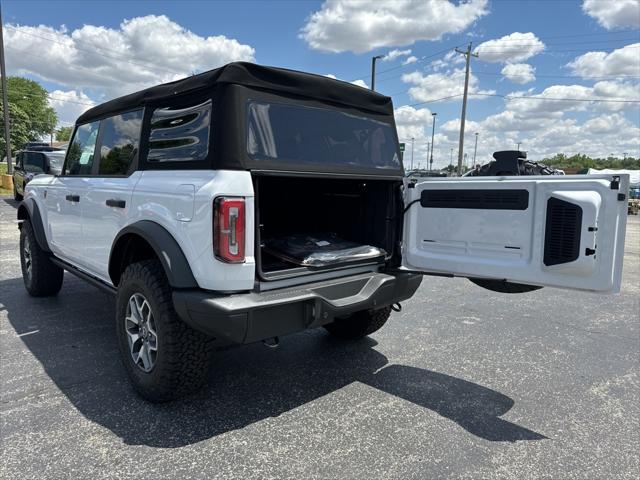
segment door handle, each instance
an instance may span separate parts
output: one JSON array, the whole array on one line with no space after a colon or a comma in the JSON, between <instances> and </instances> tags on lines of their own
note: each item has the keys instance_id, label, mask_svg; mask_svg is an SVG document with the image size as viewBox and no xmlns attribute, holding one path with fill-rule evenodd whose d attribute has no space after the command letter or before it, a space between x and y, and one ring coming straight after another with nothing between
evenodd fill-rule
<instances>
[{"instance_id":1,"label":"door handle","mask_svg":"<svg viewBox=\"0 0 640 480\"><path fill-rule=\"evenodd\" d=\"M125 208L126 204L126 200L111 199L107 199L105 203L106 203L107 206L112 207L121 208Z\"/></svg>"},{"instance_id":2,"label":"door handle","mask_svg":"<svg viewBox=\"0 0 640 480\"><path fill-rule=\"evenodd\" d=\"M66 200L72 202L79 202L80 200L80 199L79 195L66 195Z\"/></svg>"}]
</instances>

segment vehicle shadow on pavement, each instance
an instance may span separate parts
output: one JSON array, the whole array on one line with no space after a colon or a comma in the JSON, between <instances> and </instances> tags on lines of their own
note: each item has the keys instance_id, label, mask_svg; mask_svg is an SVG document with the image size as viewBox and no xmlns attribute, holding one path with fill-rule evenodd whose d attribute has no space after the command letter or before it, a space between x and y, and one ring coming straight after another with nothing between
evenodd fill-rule
<instances>
[{"instance_id":1,"label":"vehicle shadow on pavement","mask_svg":"<svg viewBox=\"0 0 640 480\"><path fill-rule=\"evenodd\" d=\"M1 198L4 202L12 207L17 209L20 204L20 201L17 201L12 198L4 197L2 198Z\"/></svg>"},{"instance_id":2,"label":"vehicle shadow on pavement","mask_svg":"<svg viewBox=\"0 0 640 480\"><path fill-rule=\"evenodd\" d=\"M377 343L371 338L352 343L333 340L322 330L308 331L283 339L279 349L270 349L258 343L215 353L208 387L193 396L170 404L154 405L143 401L130 387L119 358L113 325L113 298L66 274L62 294L53 298L29 298L24 290L21 277L0 282L3 298L0 307L7 310L9 320L18 335L28 333L20 338L42 365L57 387L86 418L109 429L126 443L168 448L186 446L282 414L336 391L354 382L360 382L423 407L453 421L473 435L491 441L541 440L545 436L500 418L515 404L512 399L496 391L462 379L416 367L388 364L388 359L373 348ZM2 394L5 405L35 393L29 390L29 372L19 372L28 385L17 386L13 383ZM349 405L333 405L332 412L349 414ZM39 391L38 396L51 394Z\"/></svg>"}]
</instances>

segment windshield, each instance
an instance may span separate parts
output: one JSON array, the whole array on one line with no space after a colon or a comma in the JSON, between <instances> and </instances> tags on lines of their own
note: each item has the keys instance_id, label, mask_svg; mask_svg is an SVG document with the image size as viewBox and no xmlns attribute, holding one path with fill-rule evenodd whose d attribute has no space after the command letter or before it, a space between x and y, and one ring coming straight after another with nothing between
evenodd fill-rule
<instances>
[{"instance_id":1,"label":"windshield","mask_svg":"<svg viewBox=\"0 0 640 480\"><path fill-rule=\"evenodd\" d=\"M286 104L254 102L249 103L247 150L253 160L276 160L285 164L314 164L392 169L400 169L396 138L392 124L383 122L361 115L356 115L332 109Z\"/></svg>"},{"instance_id":2,"label":"windshield","mask_svg":"<svg viewBox=\"0 0 640 480\"><path fill-rule=\"evenodd\" d=\"M65 151L58 151L56 152L50 152L45 154L49 161L50 173L57 174L61 173L65 155Z\"/></svg>"}]
</instances>

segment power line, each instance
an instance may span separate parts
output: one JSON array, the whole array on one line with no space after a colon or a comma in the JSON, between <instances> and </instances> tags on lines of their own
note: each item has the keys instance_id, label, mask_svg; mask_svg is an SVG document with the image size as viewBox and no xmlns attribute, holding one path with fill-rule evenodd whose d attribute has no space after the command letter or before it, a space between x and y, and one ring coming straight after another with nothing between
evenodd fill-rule
<instances>
[{"instance_id":1,"label":"power line","mask_svg":"<svg viewBox=\"0 0 640 480\"><path fill-rule=\"evenodd\" d=\"M587 99L583 98L571 98L551 97L529 96L520 96L496 94L471 93L469 95L491 97L498 97L510 100L525 99L546 101L544 100L559 101L584 102L607 103L640 103L640 100L616 99L609 99L591 98Z\"/></svg>"},{"instance_id":2,"label":"power line","mask_svg":"<svg viewBox=\"0 0 640 480\"><path fill-rule=\"evenodd\" d=\"M570 75L560 75L538 74L537 72L533 72L535 76L541 78L568 78L591 79L603 79L634 78L640 78L640 75L626 75L594 76ZM500 72L490 72L474 70L472 74L480 75L503 76L504 74ZM531 75L521 74L509 74L508 77L528 77Z\"/></svg>"}]
</instances>

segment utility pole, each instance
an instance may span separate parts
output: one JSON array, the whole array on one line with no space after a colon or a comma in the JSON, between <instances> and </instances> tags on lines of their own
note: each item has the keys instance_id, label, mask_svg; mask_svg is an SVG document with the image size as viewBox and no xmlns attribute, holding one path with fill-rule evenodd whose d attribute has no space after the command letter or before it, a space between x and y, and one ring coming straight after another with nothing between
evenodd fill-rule
<instances>
[{"instance_id":1,"label":"utility pole","mask_svg":"<svg viewBox=\"0 0 640 480\"><path fill-rule=\"evenodd\" d=\"M623 152L623 160L626 160L627 154L627 152Z\"/></svg>"},{"instance_id":2,"label":"utility pole","mask_svg":"<svg viewBox=\"0 0 640 480\"><path fill-rule=\"evenodd\" d=\"M431 171L432 167L430 164L429 159L430 143L431 142L427 141L427 164L429 169L429 173Z\"/></svg>"},{"instance_id":3,"label":"utility pole","mask_svg":"<svg viewBox=\"0 0 640 480\"><path fill-rule=\"evenodd\" d=\"M11 152L10 135L10 128L9 107L7 89L4 46L3 37L3 27L1 10L0 6L0 65L1 83L3 104L4 124L4 132L6 148L7 164L7 173L12 175L13 171Z\"/></svg>"},{"instance_id":4,"label":"utility pole","mask_svg":"<svg viewBox=\"0 0 640 480\"><path fill-rule=\"evenodd\" d=\"M464 137L468 91L468 87L470 70L470 61L472 56L478 57L478 54L471 54L472 42L470 42L466 51L462 51L455 47L456 52L464 55L466 60L465 80L462 109L459 141L458 162L458 173L461 177L464 145Z\"/></svg>"},{"instance_id":5,"label":"utility pole","mask_svg":"<svg viewBox=\"0 0 640 480\"><path fill-rule=\"evenodd\" d=\"M376 60L384 58L384 55L378 55L373 57L372 57L371 78L371 90L374 91L375 89L375 74Z\"/></svg>"},{"instance_id":6,"label":"utility pole","mask_svg":"<svg viewBox=\"0 0 640 480\"><path fill-rule=\"evenodd\" d=\"M455 149L451 148L450 151L450 165L452 165L453 151ZM458 169L458 175L460 175L460 166Z\"/></svg>"},{"instance_id":7,"label":"utility pole","mask_svg":"<svg viewBox=\"0 0 640 480\"><path fill-rule=\"evenodd\" d=\"M411 137L411 170L413 170L414 151L414 137Z\"/></svg>"},{"instance_id":8,"label":"utility pole","mask_svg":"<svg viewBox=\"0 0 640 480\"><path fill-rule=\"evenodd\" d=\"M517 142L517 151L520 151L520 146L522 142Z\"/></svg>"},{"instance_id":9,"label":"utility pole","mask_svg":"<svg viewBox=\"0 0 640 480\"><path fill-rule=\"evenodd\" d=\"M478 132L476 132L475 135L475 142L473 159L473 163L472 167L474 167L475 169L476 163L477 144L478 140Z\"/></svg>"},{"instance_id":10,"label":"utility pole","mask_svg":"<svg viewBox=\"0 0 640 480\"><path fill-rule=\"evenodd\" d=\"M430 171L432 170L433 158L434 138L435 129L435 125L437 113L433 112L432 113L432 120L433 118L432 131L431 147L430 156Z\"/></svg>"}]
</instances>

